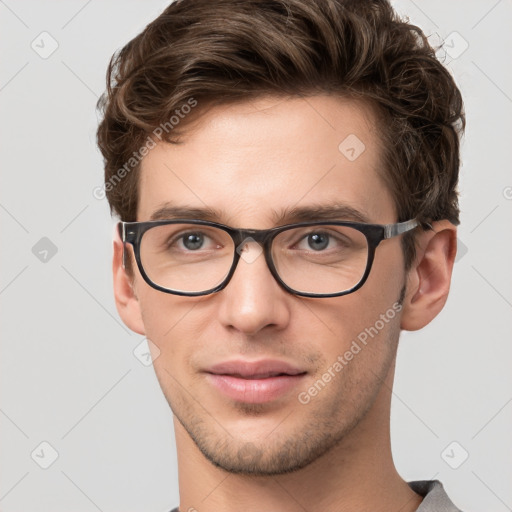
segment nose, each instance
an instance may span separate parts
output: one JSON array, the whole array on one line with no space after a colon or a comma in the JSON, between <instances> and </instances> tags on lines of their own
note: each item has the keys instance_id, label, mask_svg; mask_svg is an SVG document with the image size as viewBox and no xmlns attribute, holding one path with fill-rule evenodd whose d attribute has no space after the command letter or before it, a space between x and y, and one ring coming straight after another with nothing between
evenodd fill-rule
<instances>
[{"instance_id":1,"label":"nose","mask_svg":"<svg viewBox=\"0 0 512 512\"><path fill-rule=\"evenodd\" d=\"M290 296L277 282L272 275L267 265L262 246L251 238L242 243L239 248L240 258L236 269L230 281L224 289L219 292L221 303L219 310L219 320L225 327L235 329L247 335L254 335L266 328L272 327L279 329L285 328L290 319L289 301Z\"/></svg>"}]
</instances>

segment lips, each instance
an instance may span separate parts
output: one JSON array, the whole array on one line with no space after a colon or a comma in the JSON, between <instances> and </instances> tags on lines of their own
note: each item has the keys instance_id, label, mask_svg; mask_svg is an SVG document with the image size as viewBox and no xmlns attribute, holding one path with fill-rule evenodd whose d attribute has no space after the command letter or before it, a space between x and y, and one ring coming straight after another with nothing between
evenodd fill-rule
<instances>
[{"instance_id":1,"label":"lips","mask_svg":"<svg viewBox=\"0 0 512 512\"><path fill-rule=\"evenodd\" d=\"M208 381L225 396L236 401L250 403L263 403L275 400L287 394L301 381L307 372L286 362L275 360L262 360L253 362L238 360L234 360L217 364L205 370Z\"/></svg>"}]
</instances>

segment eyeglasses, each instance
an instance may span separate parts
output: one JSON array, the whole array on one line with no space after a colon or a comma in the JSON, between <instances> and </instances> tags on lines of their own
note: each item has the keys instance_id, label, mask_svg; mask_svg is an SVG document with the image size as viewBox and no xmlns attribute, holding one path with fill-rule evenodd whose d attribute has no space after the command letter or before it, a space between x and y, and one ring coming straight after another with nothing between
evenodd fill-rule
<instances>
[{"instance_id":1,"label":"eyeglasses","mask_svg":"<svg viewBox=\"0 0 512 512\"><path fill-rule=\"evenodd\" d=\"M210 221L186 219L139 222L118 222L118 229L125 248L127 243L132 245L139 271L148 285L162 292L185 296L207 295L222 290L230 281L241 258L250 263L253 257L244 249L248 243L255 242L259 244L259 254L263 253L270 272L282 288L295 295L322 298L346 295L359 289L368 278L374 258L375 251L380 242L413 230L419 223L416 219L394 224L382 225L340 221L313 221L285 225L266 230L238 229Z\"/></svg>"}]
</instances>

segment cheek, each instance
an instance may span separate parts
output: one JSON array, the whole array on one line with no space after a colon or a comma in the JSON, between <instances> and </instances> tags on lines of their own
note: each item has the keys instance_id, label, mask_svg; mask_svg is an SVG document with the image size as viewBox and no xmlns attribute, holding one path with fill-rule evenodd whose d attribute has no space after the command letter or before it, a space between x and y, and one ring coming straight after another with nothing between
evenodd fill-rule
<instances>
[{"instance_id":1,"label":"cheek","mask_svg":"<svg viewBox=\"0 0 512 512\"><path fill-rule=\"evenodd\" d=\"M325 340L323 346L323 352L325 356L329 355L330 359L327 363L331 366L335 361L340 360L344 366L352 365L352 361L358 360L358 364L371 365L372 361L376 363L389 348L398 338L399 332L401 304L392 299L387 300L377 297L373 299L367 298L363 301L354 302L350 307L337 309L336 316L332 315L329 327L330 334ZM324 319L329 315L321 315Z\"/></svg>"},{"instance_id":2,"label":"cheek","mask_svg":"<svg viewBox=\"0 0 512 512\"><path fill-rule=\"evenodd\" d=\"M324 353L324 363L302 388L298 397L303 415L312 418L326 418L325 430L349 431L373 405L389 373L395 355L399 329L398 318L394 311L388 315L395 317L375 326L375 321L367 326L347 329L354 335L347 335L343 340L339 339L337 343L333 342L328 349L328 353Z\"/></svg>"},{"instance_id":3,"label":"cheek","mask_svg":"<svg viewBox=\"0 0 512 512\"><path fill-rule=\"evenodd\" d=\"M374 331L376 325L379 332L383 331L387 332L390 325L401 309L397 302L400 294L400 287L395 278L387 282L382 279L374 279L379 283L375 288L369 280L360 290L352 294L333 299L329 299L329 303L324 303L320 306L313 309L315 316L321 323L329 341L329 350L343 351L350 346L352 341L356 339L364 341L368 330Z\"/></svg>"},{"instance_id":4,"label":"cheek","mask_svg":"<svg viewBox=\"0 0 512 512\"><path fill-rule=\"evenodd\" d=\"M194 370L192 363L192 356L199 351L209 351L207 345L208 341L209 325L215 312L211 311L210 317L199 313L204 297L183 297L170 295L146 287L140 295L141 312L147 338L157 347L159 354L158 358L154 360L155 369L159 375L165 376L165 372L170 372L174 377L182 376Z\"/></svg>"},{"instance_id":5,"label":"cheek","mask_svg":"<svg viewBox=\"0 0 512 512\"><path fill-rule=\"evenodd\" d=\"M151 289L146 289L139 296L142 317L145 328L146 337L154 343L160 351L160 356L172 356L179 344L172 342L176 331L179 330L180 323L183 323L192 306L184 307L183 303L180 304L173 296ZM164 358L160 357L160 361Z\"/></svg>"},{"instance_id":6,"label":"cheek","mask_svg":"<svg viewBox=\"0 0 512 512\"><path fill-rule=\"evenodd\" d=\"M375 379L373 372L380 373L382 368L386 368L395 353L400 331L400 316L402 308L398 301L400 296L402 275L394 275L388 269L377 269L361 289L349 295L311 304L317 329L321 329L324 336L311 346L312 350L321 351L324 361L315 374L315 378L323 381L333 380L333 388L339 389L343 388L344 392L351 390L359 396L359 389ZM315 328L311 325L303 329L313 335Z\"/></svg>"}]
</instances>

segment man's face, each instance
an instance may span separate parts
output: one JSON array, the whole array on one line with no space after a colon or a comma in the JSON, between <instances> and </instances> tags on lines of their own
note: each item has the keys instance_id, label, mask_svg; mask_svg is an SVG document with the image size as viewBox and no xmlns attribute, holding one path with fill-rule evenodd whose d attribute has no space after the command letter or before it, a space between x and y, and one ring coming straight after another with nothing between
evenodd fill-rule
<instances>
[{"instance_id":1,"label":"man's face","mask_svg":"<svg viewBox=\"0 0 512 512\"><path fill-rule=\"evenodd\" d=\"M378 407L384 378L390 386L400 321L396 305L405 281L402 252L399 237L381 243L369 278L361 289L346 296L319 299L298 297L283 290L270 274L263 256L241 259L231 281L222 291L203 297L186 297L163 293L147 286L136 269L134 289L138 299L146 336L161 352L153 363L163 392L179 422L207 459L231 472L270 474L296 470L310 463L339 443L347 441L361 429L366 414ZM149 220L155 211L165 205L216 209L224 213L217 221L234 227L261 229L274 227L274 214L297 207L341 204L357 210L372 223L392 223L397 221L392 197L383 183L377 124L372 111L360 103L324 96L301 99L266 98L212 109L185 135L180 145L160 144L143 159L140 179L138 221ZM271 359L289 364L302 373L265 401L256 393L226 393L208 371L221 362L253 362ZM364 345L359 336L365 331L368 336ZM247 250L258 250L251 243Z\"/></svg>"}]
</instances>

